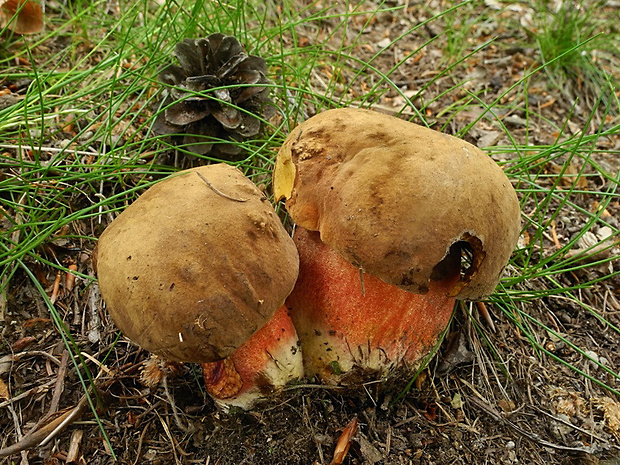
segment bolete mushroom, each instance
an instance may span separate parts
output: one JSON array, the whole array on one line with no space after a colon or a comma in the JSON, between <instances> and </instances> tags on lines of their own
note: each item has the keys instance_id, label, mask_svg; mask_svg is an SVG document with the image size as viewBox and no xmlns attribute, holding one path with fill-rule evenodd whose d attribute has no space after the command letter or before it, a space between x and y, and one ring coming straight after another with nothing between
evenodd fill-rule
<instances>
[{"instance_id":1,"label":"bolete mushroom","mask_svg":"<svg viewBox=\"0 0 620 465\"><path fill-rule=\"evenodd\" d=\"M458 277L458 273L440 280L431 280L428 293L414 294L387 283L374 276L365 273L360 277L360 270L320 240L319 233L298 227L295 232L294 239L300 254L300 274L294 289L285 302L291 310L302 345L306 375L314 375L331 384L345 383L357 385L377 376L381 377L397 372L406 376L433 350L451 317L455 299L448 295Z\"/></svg>"},{"instance_id":2,"label":"bolete mushroom","mask_svg":"<svg viewBox=\"0 0 620 465\"><path fill-rule=\"evenodd\" d=\"M287 301L301 343L307 375L317 375L331 382L343 381L345 375L357 380L350 371L377 371L383 374L398 366L415 369L437 344L450 319L455 299L479 299L493 292L516 244L520 230L520 211L516 193L500 167L482 151L467 142L409 122L372 111L348 108L325 111L297 126L286 139L278 154L274 176L274 191L277 199L286 199L286 209L299 227L315 232L298 231L294 237L301 257L299 282Z\"/></svg>"},{"instance_id":3,"label":"bolete mushroom","mask_svg":"<svg viewBox=\"0 0 620 465\"><path fill-rule=\"evenodd\" d=\"M264 194L236 168L222 164L200 167L175 174L153 185L111 223L100 237L97 248L97 269L100 288L108 310L117 327L129 338L144 349L169 360L204 364L208 391L221 403L248 407L268 389L277 388L294 378L302 376L302 363L296 334L285 310L274 315L292 289L298 273L298 254L294 244ZM277 332L278 338L264 338L264 331ZM241 347L244 355L235 359L234 351ZM214 377L219 366L228 368ZM218 389L223 384L228 386L227 390Z\"/></svg>"},{"instance_id":4,"label":"bolete mushroom","mask_svg":"<svg viewBox=\"0 0 620 465\"><path fill-rule=\"evenodd\" d=\"M43 30L44 24L43 12L40 6L34 0L0 0L0 28L7 28L15 33L25 35L38 33Z\"/></svg>"}]
</instances>

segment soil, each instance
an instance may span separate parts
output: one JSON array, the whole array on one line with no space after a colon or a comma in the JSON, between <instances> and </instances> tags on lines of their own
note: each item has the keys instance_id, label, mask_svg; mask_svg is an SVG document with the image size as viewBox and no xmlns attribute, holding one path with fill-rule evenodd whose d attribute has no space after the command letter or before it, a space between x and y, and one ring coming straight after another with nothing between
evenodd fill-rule
<instances>
[{"instance_id":1,"label":"soil","mask_svg":"<svg viewBox=\"0 0 620 465\"><path fill-rule=\"evenodd\" d=\"M613 261L553 277L568 288L581 280L608 277L580 294L582 305L557 295L517 302L523 311L543 324L532 324L487 302L493 326L481 317L476 304L460 304L440 352L407 391L405 386L373 382L355 390L317 385L312 379L291 387L251 412L219 410L203 389L198 365L171 365L155 360L120 335L106 314L96 285L78 278L72 287L63 275L55 304L74 340L63 341L40 294L23 271L11 277L0 338L0 378L8 391L0 393L0 449L12 447L28 432L35 432L28 449L7 455L6 463L54 464L107 464L116 461L125 464L427 464L620 464L620 399L596 381L619 390L620 346L618 335L586 308L595 308L613 325L620 328L620 263ZM492 9L498 1L464 7L461 14L490 16L463 33L463 43L452 42L452 53L463 54L495 37L495 41L433 82L416 104L435 128L456 134L484 111L483 105L472 104L455 114L445 110L467 91L490 104L535 66L540 58L531 41L531 11L517 3L500 13ZM402 92L387 90L372 108L392 114L408 115L406 98L451 65L449 37L442 33L446 21L462 18L447 16L402 37L388 52L372 57L391 40L448 6L448 2L433 1L409 2L404 12L354 15L346 32L350 55L372 62L377 70L387 71L411 51L415 51L392 77ZM507 93L502 118L517 142L545 145L554 143L560 127L571 133L619 117L594 111L596 97L574 80L557 90L542 72L531 78L527 96L530 105L536 105L538 118L527 122L523 110L524 94ZM568 208L558 200L548 210L562 209L553 231L560 242L566 242L589 221L582 211L590 211L611 180L588 175L579 190L589 192L572 201L582 209ZM373 82L356 78L355 61L346 61L340 70L326 63L314 70L315 91L339 72L340 91L360 100ZM74 263L80 272L94 276L91 259L95 241L84 239L52 242L47 253L66 263ZM298 29L296 40L308 45L318 41L337 49L342 46L342 36L337 34L339 18L333 17ZM487 119L481 119L464 138L482 147L511 144ZM620 137L598 141L595 162L613 176L620 164L611 151L620 149ZM96 396L89 389L96 416L84 395L84 371L69 355L65 343L79 347L99 389ZM57 271L43 263L28 263L33 273L52 295ZM608 373L544 328L553 328L610 369ZM144 365L156 363L164 377L151 388L144 384ZM83 237L98 237L109 218L102 215L103 223L78 225ZM54 419L73 410L77 413L47 442ZM340 437L351 435L345 459L332 462ZM545 280L534 279L521 282L523 292L545 289ZM617 199L608 206L609 222L617 226L620 210ZM555 245L551 233L539 252L541 259L550 255ZM566 159L566 153L543 167L551 172ZM610 5L600 15L618 15L618 6ZM569 369L559 361L568 361L590 377ZM524 203L524 216L532 213L537 206ZM537 350L528 337L547 350Z\"/></svg>"}]
</instances>

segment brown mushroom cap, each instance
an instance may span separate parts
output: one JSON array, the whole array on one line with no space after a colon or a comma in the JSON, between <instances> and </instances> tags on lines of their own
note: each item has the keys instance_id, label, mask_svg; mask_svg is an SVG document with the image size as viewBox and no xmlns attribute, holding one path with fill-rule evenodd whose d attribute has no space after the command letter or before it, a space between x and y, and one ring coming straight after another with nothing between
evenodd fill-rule
<instances>
[{"instance_id":1,"label":"brown mushroom cap","mask_svg":"<svg viewBox=\"0 0 620 465\"><path fill-rule=\"evenodd\" d=\"M222 164L201 167L175 174L152 186L110 224L101 236L97 248L97 268L100 288L110 314L121 331L144 349L172 360L203 363L216 361L227 357L268 321L293 288L298 272L299 258L295 247L265 195L236 168Z\"/></svg>"},{"instance_id":2,"label":"brown mushroom cap","mask_svg":"<svg viewBox=\"0 0 620 465\"><path fill-rule=\"evenodd\" d=\"M319 231L322 240L356 266L388 283L416 293L426 293L431 278L440 278L448 262L460 261L461 251L466 250L474 256L451 294L462 299L478 299L493 292L516 244L520 231L520 210L516 193L500 167L482 151L463 140L396 118L372 111L348 108L325 111L307 120L292 131L279 151L274 177L274 190L277 199L286 198L286 207L295 223L307 229Z\"/></svg>"},{"instance_id":3,"label":"brown mushroom cap","mask_svg":"<svg viewBox=\"0 0 620 465\"><path fill-rule=\"evenodd\" d=\"M0 0L0 28L6 27L15 33L20 34L33 34L41 32L44 26L43 12L40 5L31 0Z\"/></svg>"}]
</instances>

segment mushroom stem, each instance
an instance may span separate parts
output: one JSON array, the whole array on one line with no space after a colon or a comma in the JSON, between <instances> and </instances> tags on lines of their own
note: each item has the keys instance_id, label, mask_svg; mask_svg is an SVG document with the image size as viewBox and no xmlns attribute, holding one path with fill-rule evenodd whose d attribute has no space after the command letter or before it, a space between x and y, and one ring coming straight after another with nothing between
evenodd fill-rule
<instances>
[{"instance_id":1,"label":"mushroom stem","mask_svg":"<svg viewBox=\"0 0 620 465\"><path fill-rule=\"evenodd\" d=\"M273 317L249 339L227 358L216 362L202 364L204 381L208 392L219 406L225 409L233 407L249 409L258 401L270 395L291 381L303 377L303 366L298 337L285 305L275 311Z\"/></svg>"},{"instance_id":2,"label":"mushroom stem","mask_svg":"<svg viewBox=\"0 0 620 465\"><path fill-rule=\"evenodd\" d=\"M317 376L328 383L357 384L366 380L398 372L406 375L417 369L438 344L452 316L455 299L448 295L459 278L458 265L454 262L451 272L444 272L439 280L431 280L428 292L422 295L408 292L368 274L363 274L363 288L358 269L321 241L318 233L297 227L294 238L300 257L300 273L295 287L286 302L300 339L306 376Z\"/></svg>"}]
</instances>

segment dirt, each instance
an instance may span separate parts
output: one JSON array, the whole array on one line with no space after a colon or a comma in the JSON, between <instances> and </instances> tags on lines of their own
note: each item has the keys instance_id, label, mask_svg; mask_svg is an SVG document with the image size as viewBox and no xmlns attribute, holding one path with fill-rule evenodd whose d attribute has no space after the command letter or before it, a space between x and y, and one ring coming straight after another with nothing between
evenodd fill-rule
<instances>
[{"instance_id":1,"label":"dirt","mask_svg":"<svg viewBox=\"0 0 620 465\"><path fill-rule=\"evenodd\" d=\"M146 387L143 374L149 355L120 336L103 307L97 285L80 278L71 287L63 273L56 306L73 339L64 342L32 280L20 270L10 278L6 316L0 333L0 378L8 391L0 393L0 449L11 447L28 431L40 432L25 451L8 455L6 463L55 464L106 464L114 462L130 464L330 464L342 434L352 433L353 422L358 422L342 464L620 464L620 399L597 382L619 389L620 355L618 335L586 308L597 308L614 327L620 327L620 264L616 261L554 276L563 286L606 277L581 293L579 303L556 295L535 299L524 298L515 304L541 325L503 311L491 301L487 305L494 327L481 317L476 304L460 304L441 350L410 387L370 383L354 391L314 384L313 379L287 389L276 398L250 412L224 412L216 407L203 388L199 366L162 366L163 378L154 387ZM527 10L510 10L498 15L478 3L463 12L490 16L466 33L464 43L451 43L459 55L495 37L495 41L431 84L416 104L434 127L456 135L485 109L475 102L456 114L443 111L465 92L475 93L483 102L493 102L537 64L539 57L524 26ZM555 142L560 126L569 132L588 125L595 98L582 91L576 105L572 86L557 90L542 72L531 79L528 98L540 117L525 123L522 94L509 93L498 109L516 140L543 145ZM409 116L406 98L451 65L442 25L448 16L402 37L397 46L373 59L373 67L386 71L405 55L432 41L405 61L393 78L402 93L389 88L373 108L388 113ZM405 12L356 15L349 26L350 54L364 60L372 59L387 39L393 39L448 5L432 0L426 3L410 2ZM104 222L74 225L81 238L46 243L45 257L76 266L78 271L94 277L90 256L96 243L85 237L98 237L110 217L102 216ZM580 189L585 191L569 209L558 200L547 210L563 209L554 226L559 242L569 240L586 222L597 196L592 193L608 188L610 180L592 175ZM355 62L349 61L339 70L326 63L316 68L315 92L337 72L342 85L337 90L361 100L373 83L356 77ZM300 26L296 40L311 43L320 40L336 48L342 45L341 36L328 37L338 27L339 19L327 18L313 28ZM466 139L481 146L509 145L504 134L483 118L467 134ZM616 153L620 145L617 134L615 140L598 140L595 161L613 175L620 167ZM57 271L42 262L27 265L51 296ZM79 410L59 434L42 444L53 428L44 426L58 417ZM610 369L608 373L556 336L558 332ZM68 354L66 343L81 349L89 374ZM543 279L525 280L519 284L524 292L546 288ZM540 248L539 260L551 255L554 243L550 233ZM609 221L617 225L620 209L617 200L608 205ZM96 377L97 395L85 387L89 376ZM605 121L605 114L593 112L592 126ZM524 203L524 214L536 212L536 204ZM570 156L566 152L552 161L560 166ZM561 364L564 359L582 371L581 375ZM95 414L83 395L89 391ZM605 15L618 12L612 5ZM541 168L553 171L552 163Z\"/></svg>"}]
</instances>

